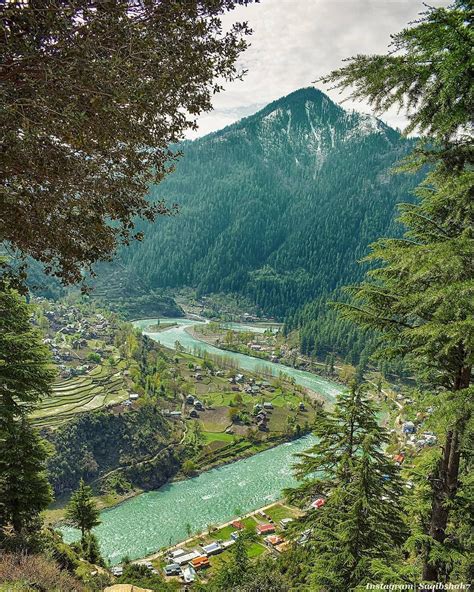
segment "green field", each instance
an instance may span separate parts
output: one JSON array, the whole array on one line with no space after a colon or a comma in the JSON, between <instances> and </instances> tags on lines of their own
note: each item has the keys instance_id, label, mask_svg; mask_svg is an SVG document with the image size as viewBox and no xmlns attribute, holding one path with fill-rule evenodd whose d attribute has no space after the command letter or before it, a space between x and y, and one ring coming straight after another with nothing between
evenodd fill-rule
<instances>
[{"instance_id":1,"label":"green field","mask_svg":"<svg viewBox=\"0 0 474 592\"><path fill-rule=\"evenodd\" d=\"M124 380L120 372L115 368L106 368L102 366L93 369L89 374L54 382L52 395L42 400L32 415L33 424L37 427L56 427L71 419L78 414L103 408L120 402L128 398L129 394L124 388Z\"/></svg>"},{"instance_id":2,"label":"green field","mask_svg":"<svg viewBox=\"0 0 474 592\"><path fill-rule=\"evenodd\" d=\"M203 439L206 444L217 441L228 442L232 442L234 439L234 435L223 432L203 432Z\"/></svg>"}]
</instances>

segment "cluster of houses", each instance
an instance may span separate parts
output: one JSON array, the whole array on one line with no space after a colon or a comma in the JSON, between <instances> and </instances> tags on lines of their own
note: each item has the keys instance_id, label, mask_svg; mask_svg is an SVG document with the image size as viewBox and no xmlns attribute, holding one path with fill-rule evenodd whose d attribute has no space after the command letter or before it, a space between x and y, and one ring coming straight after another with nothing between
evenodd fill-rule
<instances>
[{"instance_id":1,"label":"cluster of houses","mask_svg":"<svg viewBox=\"0 0 474 592\"><path fill-rule=\"evenodd\" d=\"M252 351L256 352L260 352L268 354L270 361L277 363L280 361L280 357L276 353L276 352L271 345L263 345L262 343L251 341L246 344L248 348Z\"/></svg>"},{"instance_id":2,"label":"cluster of houses","mask_svg":"<svg viewBox=\"0 0 474 592\"><path fill-rule=\"evenodd\" d=\"M224 541L218 540L190 549L183 547L173 549L167 555L167 563L163 569L165 576L177 576L181 578L184 583L190 583L196 580L197 572L210 566L210 557L221 553L229 549L237 540L239 536L239 532L245 528L244 524L239 520L234 520L231 525L236 529L230 535L229 539ZM272 520L263 512L261 512L261 517L269 521L260 523L256 527L256 533L263 537L264 544L271 550L280 553L288 547L289 543L281 535L276 532L276 527ZM294 519L287 518L280 521L281 530L285 530Z\"/></svg>"},{"instance_id":3,"label":"cluster of houses","mask_svg":"<svg viewBox=\"0 0 474 592\"><path fill-rule=\"evenodd\" d=\"M89 318L85 318L79 309L72 307L67 307L59 304L56 308L45 310L44 315L48 320L51 332L67 335L73 335L78 334L84 340L102 338L107 338L110 325L109 321L100 313L96 314Z\"/></svg>"},{"instance_id":4,"label":"cluster of houses","mask_svg":"<svg viewBox=\"0 0 474 592\"><path fill-rule=\"evenodd\" d=\"M186 400L186 404L192 407L189 413L189 417L192 418L196 418L200 417L198 412L206 410L205 409L204 404L198 399L192 395L187 395Z\"/></svg>"},{"instance_id":5,"label":"cluster of houses","mask_svg":"<svg viewBox=\"0 0 474 592\"><path fill-rule=\"evenodd\" d=\"M429 431L423 432L419 432L417 427L415 423L411 421L405 421L402 426L402 431L405 437L406 444L414 447L418 449L422 448L426 446L432 446L436 444L437 438L434 433Z\"/></svg>"},{"instance_id":6,"label":"cluster of houses","mask_svg":"<svg viewBox=\"0 0 474 592\"><path fill-rule=\"evenodd\" d=\"M55 305L42 298L37 298L36 301L44 303L43 314L48 322L48 336L43 339L43 343L49 347L54 361L58 367L60 376L64 379L84 375L96 366L106 355L112 351L113 329L110 322L100 313L92 315L86 318L79 308L73 306ZM93 351L85 353L93 353L95 360L80 353L89 346L88 340L99 339L104 342L104 347L95 347ZM72 339L66 339L66 335L73 337Z\"/></svg>"},{"instance_id":7,"label":"cluster of houses","mask_svg":"<svg viewBox=\"0 0 474 592\"><path fill-rule=\"evenodd\" d=\"M242 373L238 373L229 378L228 381L232 385L232 390L237 391L243 391L249 394L256 395L260 394L263 389L269 392L274 392L275 388L271 384L266 381L258 381L251 377L247 378Z\"/></svg>"},{"instance_id":8,"label":"cluster of houses","mask_svg":"<svg viewBox=\"0 0 474 592\"><path fill-rule=\"evenodd\" d=\"M185 399L187 405L192 407L189 413L189 418L199 418L199 411L205 411L204 405L202 402L192 395L187 395ZM170 418L179 419L183 417L183 414L181 410L174 410L172 411L168 410L164 410L163 413Z\"/></svg>"},{"instance_id":9,"label":"cluster of houses","mask_svg":"<svg viewBox=\"0 0 474 592\"><path fill-rule=\"evenodd\" d=\"M169 563L164 566L163 571L166 576L180 576L185 583L192 583L196 578L196 572L210 566L209 557L220 553L235 544L236 538L232 536L230 540L224 541L215 541L209 544L191 549L179 548L170 551L167 557Z\"/></svg>"}]
</instances>

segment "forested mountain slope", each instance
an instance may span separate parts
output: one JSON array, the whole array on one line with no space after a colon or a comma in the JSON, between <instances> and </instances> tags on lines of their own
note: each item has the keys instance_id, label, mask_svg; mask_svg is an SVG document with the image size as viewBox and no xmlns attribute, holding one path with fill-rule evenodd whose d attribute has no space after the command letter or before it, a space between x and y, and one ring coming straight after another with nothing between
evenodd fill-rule
<instances>
[{"instance_id":1,"label":"forested mountain slope","mask_svg":"<svg viewBox=\"0 0 474 592\"><path fill-rule=\"evenodd\" d=\"M139 228L145 231L145 240L122 252L122 262L148 282L151 288L193 286L201 292L241 292L250 297L268 313L281 316L301 304L361 277L362 271L357 262L366 252L367 245L380 236L395 234L394 217L397 202L410 200L410 191L417 181L412 176L390 175L390 169L412 149L413 143L374 117L344 110L315 88L305 88L275 101L256 114L218 132L182 145L183 156L173 174L150 192L154 199L162 198L180 205L179 216L161 218L153 225L144 224Z\"/></svg>"}]
</instances>

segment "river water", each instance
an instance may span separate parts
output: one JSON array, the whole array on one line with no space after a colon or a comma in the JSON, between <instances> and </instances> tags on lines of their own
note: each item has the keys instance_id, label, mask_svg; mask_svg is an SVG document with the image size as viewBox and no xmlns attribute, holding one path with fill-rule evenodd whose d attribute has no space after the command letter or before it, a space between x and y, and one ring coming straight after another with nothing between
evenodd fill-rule
<instances>
[{"instance_id":1,"label":"river water","mask_svg":"<svg viewBox=\"0 0 474 592\"><path fill-rule=\"evenodd\" d=\"M168 484L156 491L142 494L101 513L101 523L94 531L98 538L103 555L116 565L126 554L132 559L143 557L187 538L187 523L194 534L206 530L208 525L223 523L237 516L267 505L280 498L282 489L296 484L291 469L295 461L294 454L305 450L315 442L315 438L310 435L289 443L283 444L250 457L203 473L194 478ZM77 540L79 534L77 530L63 527L62 531L66 542Z\"/></svg>"},{"instance_id":2,"label":"river water","mask_svg":"<svg viewBox=\"0 0 474 592\"><path fill-rule=\"evenodd\" d=\"M147 332L147 328L157 323L157 318L137 321L133 324L153 339L166 347L174 349L177 341L187 350L191 352L197 348L200 350L232 360L240 369L251 371L258 371L277 376L282 372L295 379L296 383L322 395L327 401L333 401L341 390L341 386L311 373L246 355L222 350L195 338L185 330L191 326L200 323L196 320L184 319L160 319L160 321L179 325L158 333ZM262 328L249 325L232 324L234 329L240 328L260 332Z\"/></svg>"},{"instance_id":3,"label":"river water","mask_svg":"<svg viewBox=\"0 0 474 592\"><path fill-rule=\"evenodd\" d=\"M103 556L116 565L126 554L132 559L143 557L187 538L187 524L193 533L201 532L211 524L219 524L268 504L280 498L283 489L297 484L291 471L295 460L294 455L310 447L316 440L310 435L292 442L283 444L245 459L203 473L197 477L165 485L157 491L142 494L102 513L101 523L94 531L98 538ZM204 351L232 359L240 368L250 371L263 371L276 376L282 372L294 378L296 383L323 395L328 401L332 401L340 390L340 386L309 373L244 355L224 351L191 337L184 329L199 322L187 319L160 319L164 322L173 322L179 326L157 333L149 333L146 328L156 323L158 319L138 320L134 324L151 338L165 346L174 349L177 340L187 351L192 351L197 347ZM66 527L61 529L66 542L77 540L79 535L77 530ZM234 323L233 329L252 330L251 325L239 326ZM260 327L253 327L254 332L260 331Z\"/></svg>"}]
</instances>

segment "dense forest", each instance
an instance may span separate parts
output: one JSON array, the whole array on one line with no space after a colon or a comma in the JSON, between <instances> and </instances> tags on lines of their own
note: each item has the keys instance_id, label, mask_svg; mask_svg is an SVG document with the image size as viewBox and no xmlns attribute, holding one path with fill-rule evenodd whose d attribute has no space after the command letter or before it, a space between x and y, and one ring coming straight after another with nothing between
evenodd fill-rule
<instances>
[{"instance_id":1,"label":"dense forest","mask_svg":"<svg viewBox=\"0 0 474 592\"><path fill-rule=\"evenodd\" d=\"M393 221L397 202L410 200L416 177L391 174L391 170L415 145L374 117L346 111L315 88L305 88L272 103L256 114L218 132L180 146L183 154L175 172L151 191L151 197L179 205L179 215L159 219L153 226L142 223L138 228L146 234L143 241L121 252L122 262L152 288L193 286L201 293L238 292L247 296L268 314L282 317L290 310L340 286L361 278L363 270L356 262L366 254L368 245L381 235L400 233Z\"/></svg>"}]
</instances>

